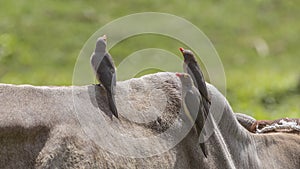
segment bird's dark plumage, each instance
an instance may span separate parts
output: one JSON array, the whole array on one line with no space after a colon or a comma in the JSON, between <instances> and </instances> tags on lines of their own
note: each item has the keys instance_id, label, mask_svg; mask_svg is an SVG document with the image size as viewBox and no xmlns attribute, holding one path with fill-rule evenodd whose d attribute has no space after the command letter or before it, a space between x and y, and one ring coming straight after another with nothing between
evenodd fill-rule
<instances>
[{"instance_id":1,"label":"bird's dark plumage","mask_svg":"<svg viewBox=\"0 0 300 169\"><path fill-rule=\"evenodd\" d=\"M199 66L193 53L189 50L185 50L182 48L180 48L181 51L184 57L184 71L189 74L192 78L194 82L194 84L206 101L210 103L210 99L209 98L207 89L204 77L202 72Z\"/></svg>"},{"instance_id":2,"label":"bird's dark plumage","mask_svg":"<svg viewBox=\"0 0 300 169\"><path fill-rule=\"evenodd\" d=\"M204 127L205 120L207 119L211 102L209 98L207 89L203 74L199 66L193 53L189 50L184 50L183 48L179 48L182 53L184 57L184 72L188 73L191 77L193 80L194 84L200 93L203 99L202 100L203 110L201 104L200 106L198 115L196 119L196 125L199 130L199 134L203 129L203 134L206 134ZM205 156L207 157L207 155L204 143L200 143L200 146Z\"/></svg>"},{"instance_id":3,"label":"bird's dark plumage","mask_svg":"<svg viewBox=\"0 0 300 169\"><path fill-rule=\"evenodd\" d=\"M95 50L91 57L90 61L94 71L96 75L97 80L103 85L106 90L107 94L107 98L109 103L110 110L111 110L113 115L118 118L118 112L116 106L114 97L115 93L116 81L116 73L114 64L113 60L111 56L106 50L106 37L105 35L97 39Z\"/></svg>"},{"instance_id":4,"label":"bird's dark plumage","mask_svg":"<svg viewBox=\"0 0 300 169\"><path fill-rule=\"evenodd\" d=\"M189 75L181 73L176 73L176 75L180 78L182 85L182 93L183 105L184 111L189 118L191 119L190 121L194 123L194 122L196 118L196 124L197 128L196 130L197 134L200 134L199 124L197 124L197 117L199 116L198 113L203 111L200 111L201 107L200 103L202 99L198 90L194 85L194 84L190 78ZM200 148L206 158L207 156L207 152L206 148L204 144L200 143ZM201 125L202 124L205 122L201 121Z\"/></svg>"}]
</instances>

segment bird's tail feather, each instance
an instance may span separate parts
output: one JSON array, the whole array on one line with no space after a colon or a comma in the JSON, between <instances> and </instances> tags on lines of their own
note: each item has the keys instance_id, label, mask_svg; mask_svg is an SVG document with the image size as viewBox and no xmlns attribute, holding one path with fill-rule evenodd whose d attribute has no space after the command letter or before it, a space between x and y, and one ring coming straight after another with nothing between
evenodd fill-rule
<instances>
[{"instance_id":1,"label":"bird's tail feather","mask_svg":"<svg viewBox=\"0 0 300 169\"><path fill-rule=\"evenodd\" d=\"M205 137L206 133L206 130L204 126L206 119L206 113L205 111L207 110L203 109L204 112L202 112L202 115L198 113L197 117L195 122L198 129L198 132L199 140L200 142L200 137ZM206 158L207 158L207 152L204 141L203 143L199 143L201 150ZM201 112L200 110L199 112ZM200 135L201 134L203 135Z\"/></svg>"},{"instance_id":2,"label":"bird's tail feather","mask_svg":"<svg viewBox=\"0 0 300 169\"><path fill-rule=\"evenodd\" d=\"M107 92L107 96L110 109L113 115L117 118L118 118L118 113L115 102L114 95L111 94L111 92Z\"/></svg>"},{"instance_id":3,"label":"bird's tail feather","mask_svg":"<svg viewBox=\"0 0 300 169\"><path fill-rule=\"evenodd\" d=\"M202 151L204 156L207 158L207 151L204 143L200 143L200 147Z\"/></svg>"}]
</instances>

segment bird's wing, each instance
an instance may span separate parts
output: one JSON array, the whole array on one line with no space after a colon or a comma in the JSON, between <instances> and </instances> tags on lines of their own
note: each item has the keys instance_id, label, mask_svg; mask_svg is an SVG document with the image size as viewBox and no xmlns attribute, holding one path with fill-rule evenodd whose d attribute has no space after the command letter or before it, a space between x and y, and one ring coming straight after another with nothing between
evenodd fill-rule
<instances>
[{"instance_id":1,"label":"bird's wing","mask_svg":"<svg viewBox=\"0 0 300 169\"><path fill-rule=\"evenodd\" d=\"M114 62L111 55L108 53L106 53L105 56L107 59L107 60L111 74L112 74L111 89L113 95L115 94L116 80L116 72Z\"/></svg>"},{"instance_id":2,"label":"bird's wing","mask_svg":"<svg viewBox=\"0 0 300 169\"><path fill-rule=\"evenodd\" d=\"M111 89L112 87L111 91L113 95L115 95L116 81L116 73L113 73L112 82Z\"/></svg>"},{"instance_id":3,"label":"bird's wing","mask_svg":"<svg viewBox=\"0 0 300 169\"><path fill-rule=\"evenodd\" d=\"M202 72L197 63L191 63L193 62L189 63L187 71L188 71L188 72L191 76L194 82L195 83L196 83L195 85L198 89L202 96L203 97L208 101L210 102L210 100L209 98L207 89L204 77Z\"/></svg>"},{"instance_id":4,"label":"bird's wing","mask_svg":"<svg viewBox=\"0 0 300 169\"><path fill-rule=\"evenodd\" d=\"M190 75L193 81L195 87L198 88L198 85L195 77L195 73L189 68L191 66L187 66L185 71Z\"/></svg>"},{"instance_id":5,"label":"bird's wing","mask_svg":"<svg viewBox=\"0 0 300 169\"><path fill-rule=\"evenodd\" d=\"M105 58L106 56L111 66L113 66L115 68L114 62L111 55L107 52L105 55Z\"/></svg>"}]
</instances>

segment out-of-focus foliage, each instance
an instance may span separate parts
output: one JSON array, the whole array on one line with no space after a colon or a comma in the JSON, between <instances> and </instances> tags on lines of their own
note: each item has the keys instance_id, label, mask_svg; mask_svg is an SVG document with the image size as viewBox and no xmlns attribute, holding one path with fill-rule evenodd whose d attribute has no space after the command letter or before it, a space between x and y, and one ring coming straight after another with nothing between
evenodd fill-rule
<instances>
[{"instance_id":1,"label":"out-of-focus foliage","mask_svg":"<svg viewBox=\"0 0 300 169\"><path fill-rule=\"evenodd\" d=\"M300 15L299 11L300 1L261 0L247 1L220 1L216 0L210 1L185 1L175 0L167 1L149 0L131 1L127 0L119 1L114 0L109 1L75 0L57 1L59 0L47 1L34 0L28 1L23 0L17 1L2 0L0 4L0 82L19 84L26 83L36 85L71 85L73 68L81 48L89 37L98 29L105 24L122 16L133 13L149 11L170 13L185 18L200 28L210 39L216 48L224 65L227 79L227 97L236 112L243 112L259 118L300 117L300 79L300 51L299 47L300 41ZM124 57L137 50L152 47L162 48L177 53L179 43L172 39L153 35L145 35L131 38L124 41L111 50L111 54L115 56L116 64L120 63ZM148 74L152 70L146 70Z\"/></svg>"}]
</instances>

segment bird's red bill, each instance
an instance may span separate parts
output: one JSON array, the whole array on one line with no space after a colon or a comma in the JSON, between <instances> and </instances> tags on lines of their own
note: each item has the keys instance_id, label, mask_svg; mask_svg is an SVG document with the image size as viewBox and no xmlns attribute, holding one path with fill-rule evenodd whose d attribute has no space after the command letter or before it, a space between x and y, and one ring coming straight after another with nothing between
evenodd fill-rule
<instances>
[{"instance_id":1,"label":"bird's red bill","mask_svg":"<svg viewBox=\"0 0 300 169\"><path fill-rule=\"evenodd\" d=\"M176 76L179 77L181 76L181 73L176 73Z\"/></svg>"},{"instance_id":2,"label":"bird's red bill","mask_svg":"<svg viewBox=\"0 0 300 169\"><path fill-rule=\"evenodd\" d=\"M179 49L182 53L184 50L184 48L180 47Z\"/></svg>"}]
</instances>

